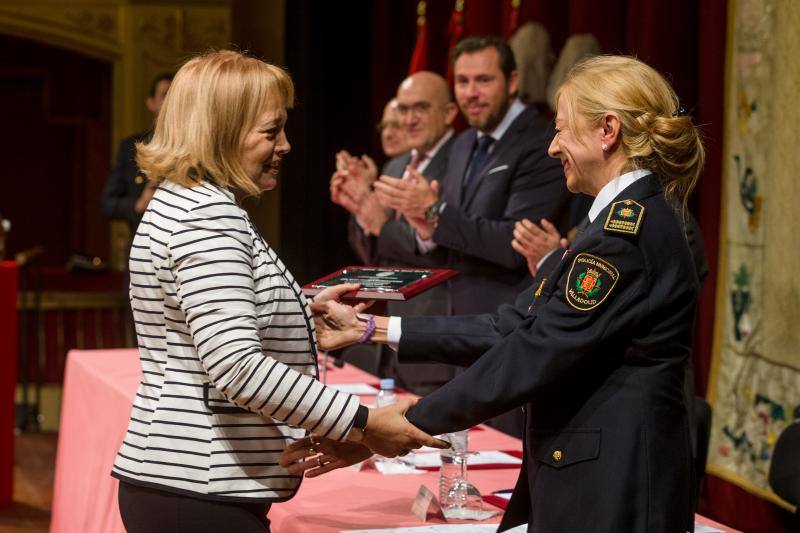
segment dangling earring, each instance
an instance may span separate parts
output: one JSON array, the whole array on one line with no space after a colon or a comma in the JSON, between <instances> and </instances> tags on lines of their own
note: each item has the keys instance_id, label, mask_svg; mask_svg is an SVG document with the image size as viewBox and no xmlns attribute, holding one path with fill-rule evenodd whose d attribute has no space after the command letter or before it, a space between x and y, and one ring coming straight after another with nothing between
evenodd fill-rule
<instances>
[{"instance_id":1,"label":"dangling earring","mask_svg":"<svg viewBox=\"0 0 800 533\"><path fill-rule=\"evenodd\" d=\"M606 143L602 143L601 146L601 148L604 152L608 150L608 145Z\"/></svg>"}]
</instances>

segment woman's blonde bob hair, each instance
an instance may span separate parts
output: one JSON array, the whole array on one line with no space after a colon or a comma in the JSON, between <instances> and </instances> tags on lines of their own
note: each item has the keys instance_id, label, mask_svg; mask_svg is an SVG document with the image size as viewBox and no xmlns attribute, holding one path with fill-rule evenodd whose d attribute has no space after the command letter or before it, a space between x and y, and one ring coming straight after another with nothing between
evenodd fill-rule
<instances>
[{"instance_id":1,"label":"woman's blonde bob hair","mask_svg":"<svg viewBox=\"0 0 800 533\"><path fill-rule=\"evenodd\" d=\"M257 119L266 111L281 112L293 104L294 90L290 76L282 69L236 51L225 50L208 53L192 58L181 67L174 77L156 122L153 137L148 143L137 143L137 161L140 168L150 180L158 181L168 180L187 187L206 181L230 190L239 190L247 196L260 194L260 190L241 166L241 148L244 135L254 127Z\"/></svg>"},{"instance_id":2,"label":"woman's blonde bob hair","mask_svg":"<svg viewBox=\"0 0 800 533\"><path fill-rule=\"evenodd\" d=\"M566 120L571 130L575 131L575 119L578 114L590 125L598 124L606 112L618 115L621 124L620 143L629 164L623 171L649 169L661 178L665 193L685 207L688 197L695 185L705 160L705 153L700 133L689 116L684 116L678 98L672 88L658 72L646 64L634 58L622 56L597 56L582 61L574 66L556 93L556 103L563 99L567 113Z\"/></svg>"}]
</instances>

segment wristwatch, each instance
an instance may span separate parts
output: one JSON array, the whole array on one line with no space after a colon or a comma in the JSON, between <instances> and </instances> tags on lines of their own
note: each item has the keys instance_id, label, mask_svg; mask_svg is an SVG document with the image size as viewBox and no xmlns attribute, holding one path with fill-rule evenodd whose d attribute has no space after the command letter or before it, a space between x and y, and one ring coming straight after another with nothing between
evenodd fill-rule
<instances>
[{"instance_id":1,"label":"wristwatch","mask_svg":"<svg viewBox=\"0 0 800 533\"><path fill-rule=\"evenodd\" d=\"M363 405L359 405L356 413L354 419L350 432L347 437L347 440L353 442L359 442L363 440L369 413L369 409Z\"/></svg>"},{"instance_id":2,"label":"wristwatch","mask_svg":"<svg viewBox=\"0 0 800 533\"><path fill-rule=\"evenodd\" d=\"M446 205L446 202L440 199L438 199L424 210L424 217L425 221L429 223L433 223L437 221L439 216L443 210Z\"/></svg>"}]
</instances>

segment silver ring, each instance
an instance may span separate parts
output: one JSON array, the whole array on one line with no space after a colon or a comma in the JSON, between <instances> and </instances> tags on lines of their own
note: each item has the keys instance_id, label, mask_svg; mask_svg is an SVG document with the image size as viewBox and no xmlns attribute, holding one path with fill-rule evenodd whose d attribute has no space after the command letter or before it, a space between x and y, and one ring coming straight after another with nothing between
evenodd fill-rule
<instances>
[{"instance_id":1,"label":"silver ring","mask_svg":"<svg viewBox=\"0 0 800 533\"><path fill-rule=\"evenodd\" d=\"M316 460L319 467L321 467L325 466L321 458L323 456L318 456Z\"/></svg>"}]
</instances>

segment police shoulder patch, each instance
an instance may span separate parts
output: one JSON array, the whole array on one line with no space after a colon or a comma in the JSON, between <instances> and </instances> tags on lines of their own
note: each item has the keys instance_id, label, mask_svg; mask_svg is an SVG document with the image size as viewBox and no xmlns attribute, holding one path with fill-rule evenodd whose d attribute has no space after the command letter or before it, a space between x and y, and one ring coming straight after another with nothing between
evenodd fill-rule
<instances>
[{"instance_id":1,"label":"police shoulder patch","mask_svg":"<svg viewBox=\"0 0 800 533\"><path fill-rule=\"evenodd\" d=\"M645 210L644 206L635 201L630 199L618 201L612 204L606 221L604 225L604 231L634 235L638 234L644 215Z\"/></svg>"},{"instance_id":2,"label":"police shoulder patch","mask_svg":"<svg viewBox=\"0 0 800 533\"><path fill-rule=\"evenodd\" d=\"M617 282L619 275L618 269L601 257L585 253L579 253L573 261L567 278L566 293L566 299L569 305L580 311L589 311L600 305L611 293Z\"/></svg>"}]
</instances>

